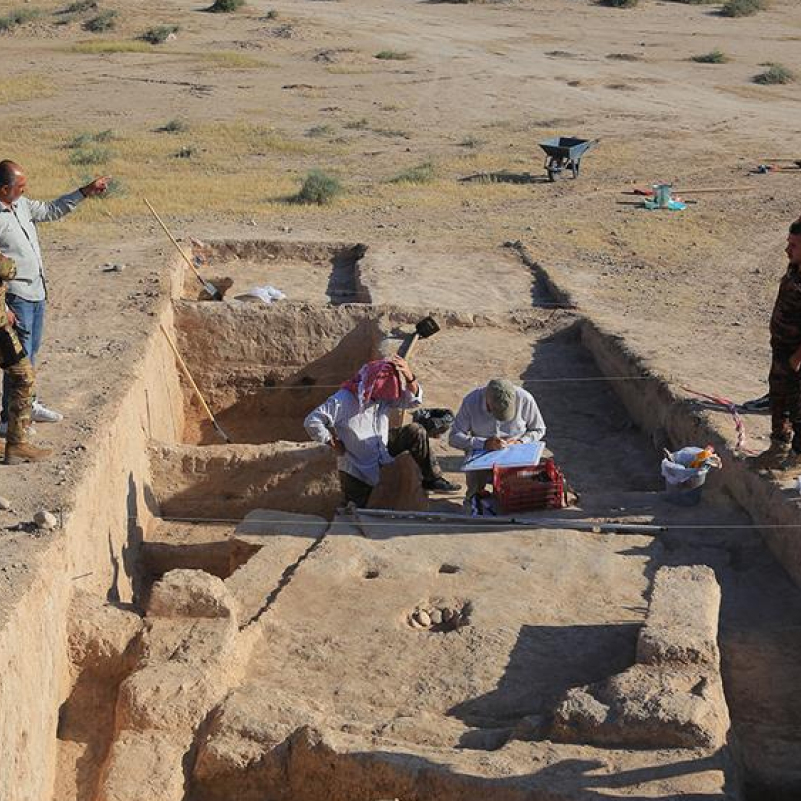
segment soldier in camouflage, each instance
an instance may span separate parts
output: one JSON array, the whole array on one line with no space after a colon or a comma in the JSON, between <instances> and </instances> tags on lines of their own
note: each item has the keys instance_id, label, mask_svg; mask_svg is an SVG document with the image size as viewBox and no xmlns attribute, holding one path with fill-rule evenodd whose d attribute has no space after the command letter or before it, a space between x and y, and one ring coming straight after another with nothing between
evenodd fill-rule
<instances>
[{"instance_id":1,"label":"soldier in camouflage","mask_svg":"<svg viewBox=\"0 0 801 801\"><path fill-rule=\"evenodd\" d=\"M801 217L790 226L786 250L790 265L781 281L770 324L772 362L769 377L769 391L772 421L771 446L756 458L756 466L766 468L776 468L796 472L801 471Z\"/></svg>"},{"instance_id":2,"label":"soldier in camouflage","mask_svg":"<svg viewBox=\"0 0 801 801\"><path fill-rule=\"evenodd\" d=\"M11 393L5 451L5 464L14 464L45 459L52 454L49 450L37 447L28 442L28 431L31 421L31 413L34 394L34 369L16 333L6 310L5 298L7 283L15 277L16 271L14 261L0 254L0 367L11 380Z\"/></svg>"}]
</instances>

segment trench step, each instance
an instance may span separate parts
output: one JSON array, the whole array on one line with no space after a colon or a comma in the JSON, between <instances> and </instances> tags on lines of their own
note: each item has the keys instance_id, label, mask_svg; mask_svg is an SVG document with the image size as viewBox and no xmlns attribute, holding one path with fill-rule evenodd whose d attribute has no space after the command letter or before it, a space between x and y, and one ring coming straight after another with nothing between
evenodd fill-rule
<instances>
[{"instance_id":1,"label":"trench step","mask_svg":"<svg viewBox=\"0 0 801 801\"><path fill-rule=\"evenodd\" d=\"M160 520L155 528L142 545L142 568L151 581L174 569L193 569L202 570L224 579L228 577L258 549L239 539L234 538L236 523L195 523Z\"/></svg>"}]
</instances>

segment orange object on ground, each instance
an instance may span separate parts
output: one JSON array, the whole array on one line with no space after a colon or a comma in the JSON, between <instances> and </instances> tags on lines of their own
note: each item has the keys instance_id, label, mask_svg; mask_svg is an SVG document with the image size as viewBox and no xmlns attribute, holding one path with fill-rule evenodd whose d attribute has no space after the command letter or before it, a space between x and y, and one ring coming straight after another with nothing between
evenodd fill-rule
<instances>
[{"instance_id":1,"label":"orange object on ground","mask_svg":"<svg viewBox=\"0 0 801 801\"><path fill-rule=\"evenodd\" d=\"M691 468L700 468L704 463L708 459L715 453L713 445L707 445L692 461L689 466Z\"/></svg>"}]
</instances>

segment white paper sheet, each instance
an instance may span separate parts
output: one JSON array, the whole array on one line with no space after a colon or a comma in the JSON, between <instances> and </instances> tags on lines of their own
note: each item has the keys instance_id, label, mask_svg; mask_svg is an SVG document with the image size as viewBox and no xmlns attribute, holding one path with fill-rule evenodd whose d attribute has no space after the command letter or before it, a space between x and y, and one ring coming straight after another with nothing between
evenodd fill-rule
<instances>
[{"instance_id":1,"label":"white paper sheet","mask_svg":"<svg viewBox=\"0 0 801 801\"><path fill-rule=\"evenodd\" d=\"M539 463L545 448L545 442L537 442L533 443L517 444L496 451L473 451L463 464L461 470L465 472L490 469L494 466L509 467L535 466Z\"/></svg>"}]
</instances>

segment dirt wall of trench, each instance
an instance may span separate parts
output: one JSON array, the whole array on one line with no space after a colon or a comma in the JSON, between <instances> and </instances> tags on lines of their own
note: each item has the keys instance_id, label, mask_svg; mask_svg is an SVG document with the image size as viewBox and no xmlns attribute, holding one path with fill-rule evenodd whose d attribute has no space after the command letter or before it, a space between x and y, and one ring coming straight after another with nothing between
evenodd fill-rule
<instances>
[{"instance_id":1,"label":"dirt wall of trench","mask_svg":"<svg viewBox=\"0 0 801 801\"><path fill-rule=\"evenodd\" d=\"M171 298L165 298L158 318L150 318L151 325L139 360L132 365L133 381L99 413L100 427L84 442L92 459L62 507L63 526L48 537L30 541L28 581L14 585L19 591L7 604L8 611L0 621L0 801L44 801L51 797L56 772L58 709L69 693L71 683L66 644L67 615L73 591L80 589L110 600L131 601L137 588L136 564L139 546L155 510L150 485L147 443L151 437L171 443L183 427L182 394L170 349L157 327L160 320L171 327Z\"/></svg>"},{"instance_id":2,"label":"dirt wall of trench","mask_svg":"<svg viewBox=\"0 0 801 801\"><path fill-rule=\"evenodd\" d=\"M797 506L779 484L759 475L744 459L735 455L730 439L707 415L693 409L687 398L683 397L620 337L605 331L596 324L585 320L582 325L582 342L592 354L602 372L608 376L622 376L641 380L617 381L612 384L633 419L642 430L651 433L657 447L712 444L723 459L723 470L712 473L708 482L721 484L762 528L762 534L769 548L797 585L801 587L801 539L797 535Z\"/></svg>"}]
</instances>

